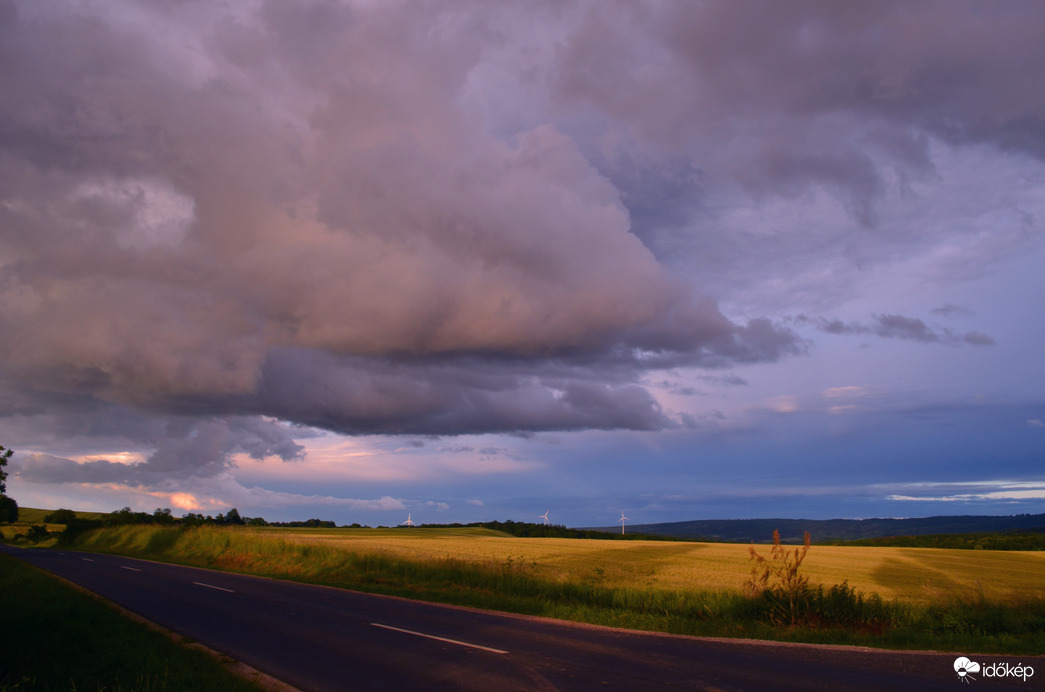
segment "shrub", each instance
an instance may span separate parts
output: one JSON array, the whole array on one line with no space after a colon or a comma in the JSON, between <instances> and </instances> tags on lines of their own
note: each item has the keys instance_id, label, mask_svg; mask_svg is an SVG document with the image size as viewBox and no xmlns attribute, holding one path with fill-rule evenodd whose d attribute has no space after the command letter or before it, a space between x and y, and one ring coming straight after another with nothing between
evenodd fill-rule
<instances>
[{"instance_id":1,"label":"shrub","mask_svg":"<svg viewBox=\"0 0 1045 692\"><path fill-rule=\"evenodd\" d=\"M804 531L804 545L792 551L782 545L778 529L773 531L773 542L769 560L759 554L752 545L749 549L749 554L754 563L747 586L750 591L761 596L770 604L774 619L787 619L792 626L796 624L799 613L806 598L808 589L808 577L799 574L799 569L811 545L810 533Z\"/></svg>"},{"instance_id":2,"label":"shrub","mask_svg":"<svg viewBox=\"0 0 1045 692\"><path fill-rule=\"evenodd\" d=\"M851 587L846 580L839 584L833 585L825 592L822 586L808 592L809 619L818 624L823 624L880 630L891 620L889 609L877 593L867 596Z\"/></svg>"},{"instance_id":3,"label":"shrub","mask_svg":"<svg viewBox=\"0 0 1045 692\"><path fill-rule=\"evenodd\" d=\"M65 508L61 508L43 517L46 523L61 524L66 525L75 520L76 519L76 515L74 511Z\"/></svg>"},{"instance_id":4,"label":"shrub","mask_svg":"<svg viewBox=\"0 0 1045 692\"><path fill-rule=\"evenodd\" d=\"M103 527L103 521L95 519L87 519L75 517L65 523L65 530L59 535L58 543L65 545L70 545L74 543L77 537L90 530Z\"/></svg>"}]
</instances>

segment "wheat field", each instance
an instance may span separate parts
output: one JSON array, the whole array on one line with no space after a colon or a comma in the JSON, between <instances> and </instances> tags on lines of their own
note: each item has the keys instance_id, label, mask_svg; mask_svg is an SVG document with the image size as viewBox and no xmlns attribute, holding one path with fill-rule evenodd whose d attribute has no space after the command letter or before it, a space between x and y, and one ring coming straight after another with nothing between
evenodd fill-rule
<instances>
[{"instance_id":1,"label":"wheat field","mask_svg":"<svg viewBox=\"0 0 1045 692\"><path fill-rule=\"evenodd\" d=\"M671 590L742 591L751 569L748 544L600 540L514 537L478 529L367 529L315 530L255 529L256 538L316 545L355 552L386 554L418 561L449 559L489 565L500 564L530 571L536 576L560 581L597 581L605 586L642 587ZM1040 597L1045 588L1045 552L954 550L923 548L823 546L813 545L801 569L813 584L833 585L847 580L850 586L866 593L878 593L881 597L923 604L982 598L1001 602ZM761 553L768 556L769 546L754 546Z\"/></svg>"}]
</instances>

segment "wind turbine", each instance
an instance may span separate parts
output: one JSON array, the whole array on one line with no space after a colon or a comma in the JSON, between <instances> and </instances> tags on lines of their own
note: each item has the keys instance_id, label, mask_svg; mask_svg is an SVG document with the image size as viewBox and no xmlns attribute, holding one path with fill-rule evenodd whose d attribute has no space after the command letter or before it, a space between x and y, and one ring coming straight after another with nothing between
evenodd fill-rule
<instances>
[{"instance_id":1,"label":"wind turbine","mask_svg":"<svg viewBox=\"0 0 1045 692\"><path fill-rule=\"evenodd\" d=\"M539 516L539 518L543 518L544 519L544 523L546 526L549 522L548 513L549 515L550 510L549 510L545 512L545 514Z\"/></svg>"},{"instance_id":2,"label":"wind turbine","mask_svg":"<svg viewBox=\"0 0 1045 692\"><path fill-rule=\"evenodd\" d=\"M625 521L630 519L625 516L622 510L621 513L621 518L618 520L621 522L622 526L622 535L624 535L625 531Z\"/></svg>"},{"instance_id":3,"label":"wind turbine","mask_svg":"<svg viewBox=\"0 0 1045 692\"><path fill-rule=\"evenodd\" d=\"M415 526L415 524L411 519L411 515L412 514L408 513L408 517L406 521L402 522L401 525L414 526Z\"/></svg>"}]
</instances>

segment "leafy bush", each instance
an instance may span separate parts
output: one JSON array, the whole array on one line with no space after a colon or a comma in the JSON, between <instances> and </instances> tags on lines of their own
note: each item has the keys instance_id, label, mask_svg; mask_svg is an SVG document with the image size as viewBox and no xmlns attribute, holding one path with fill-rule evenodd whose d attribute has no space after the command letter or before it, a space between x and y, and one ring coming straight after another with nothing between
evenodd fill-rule
<instances>
[{"instance_id":1,"label":"leafy bush","mask_svg":"<svg viewBox=\"0 0 1045 692\"><path fill-rule=\"evenodd\" d=\"M43 517L46 523L61 524L66 525L75 520L77 515L72 510L61 508Z\"/></svg>"},{"instance_id":2,"label":"leafy bush","mask_svg":"<svg viewBox=\"0 0 1045 692\"><path fill-rule=\"evenodd\" d=\"M103 521L95 519L86 519L75 517L64 524L66 529L59 535L58 543L65 545L71 545L81 535L87 531L104 526Z\"/></svg>"},{"instance_id":3,"label":"leafy bush","mask_svg":"<svg viewBox=\"0 0 1045 692\"><path fill-rule=\"evenodd\" d=\"M873 593L868 596L850 587L847 580L840 584L833 585L825 592L822 586L808 592L807 617L812 623L882 630L890 621L889 610L878 594Z\"/></svg>"}]
</instances>

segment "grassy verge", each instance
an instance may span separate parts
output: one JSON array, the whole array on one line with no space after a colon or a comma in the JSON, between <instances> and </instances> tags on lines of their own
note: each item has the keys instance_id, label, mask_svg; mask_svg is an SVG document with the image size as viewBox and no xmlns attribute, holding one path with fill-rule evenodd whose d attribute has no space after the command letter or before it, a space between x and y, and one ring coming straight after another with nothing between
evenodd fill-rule
<instances>
[{"instance_id":1,"label":"grassy verge","mask_svg":"<svg viewBox=\"0 0 1045 692\"><path fill-rule=\"evenodd\" d=\"M394 595L620 627L688 634L984 653L1037 654L1045 653L1045 598L1039 595L1001 601L984 596L939 598L933 603L917 603L862 593L845 583L827 587L816 585L803 595L796 624L784 623L773 593L754 598L736 590L623 586L607 583L607 571L601 567L548 574L535 561L511 558L474 561L452 558L412 559L401 554L351 549L329 542L301 540L299 535L238 529L126 526L91 532L78 538L78 548Z\"/></svg>"},{"instance_id":2,"label":"grassy verge","mask_svg":"<svg viewBox=\"0 0 1045 692\"><path fill-rule=\"evenodd\" d=\"M0 650L0 692L40 691L119 692L196 692L207 690L238 692L258 692L261 688L227 671L212 656L175 643L162 634L129 619L110 606L12 557L0 554L0 631L4 632Z\"/></svg>"}]
</instances>

